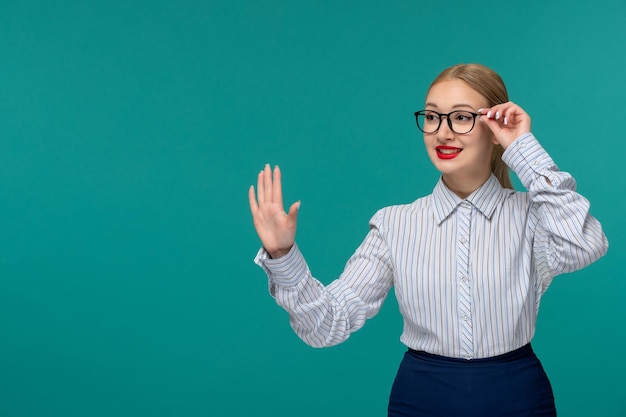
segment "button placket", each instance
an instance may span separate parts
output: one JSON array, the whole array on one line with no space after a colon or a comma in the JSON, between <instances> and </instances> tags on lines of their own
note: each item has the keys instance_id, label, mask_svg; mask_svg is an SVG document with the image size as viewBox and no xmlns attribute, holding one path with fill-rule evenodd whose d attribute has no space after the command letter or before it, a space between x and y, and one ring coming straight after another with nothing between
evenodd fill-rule
<instances>
[{"instance_id":1,"label":"button placket","mask_svg":"<svg viewBox=\"0 0 626 417\"><path fill-rule=\"evenodd\" d=\"M463 201L458 208L458 220L457 237L459 243L457 257L458 291L458 312L460 320L460 330L461 346L463 357L471 359L474 351L472 321L471 313L472 301L469 275L469 253L472 206L469 202Z\"/></svg>"}]
</instances>

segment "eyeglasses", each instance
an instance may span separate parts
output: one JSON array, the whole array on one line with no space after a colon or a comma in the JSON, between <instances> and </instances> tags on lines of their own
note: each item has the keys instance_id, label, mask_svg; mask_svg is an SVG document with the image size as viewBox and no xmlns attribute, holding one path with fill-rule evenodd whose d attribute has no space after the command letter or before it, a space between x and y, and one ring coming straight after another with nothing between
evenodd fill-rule
<instances>
[{"instance_id":1,"label":"eyeglasses","mask_svg":"<svg viewBox=\"0 0 626 417\"><path fill-rule=\"evenodd\" d=\"M480 114L468 111L455 111L445 114L430 110L422 110L415 113L416 120L418 128L423 132L428 134L437 132L441 125L443 118L446 117L448 125L452 132L459 134L465 134L470 132L475 125L476 116L480 116Z\"/></svg>"}]
</instances>

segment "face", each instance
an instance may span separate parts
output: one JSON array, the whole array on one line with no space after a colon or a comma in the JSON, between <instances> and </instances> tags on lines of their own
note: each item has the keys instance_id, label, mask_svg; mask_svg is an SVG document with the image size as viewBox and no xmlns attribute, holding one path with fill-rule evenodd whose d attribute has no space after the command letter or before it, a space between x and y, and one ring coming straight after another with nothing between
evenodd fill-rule
<instances>
[{"instance_id":1,"label":"face","mask_svg":"<svg viewBox=\"0 0 626 417\"><path fill-rule=\"evenodd\" d=\"M454 191L461 190L471 192L484 183L489 177L491 173L491 159L495 138L487 126L477 119L473 128L469 133L459 134L452 131L444 117L438 130L434 133L424 134L424 140L427 152L434 165L442 174L444 182ZM489 107L487 100L462 80L450 80L437 83L432 86L426 98L425 109L445 113L460 110L475 112L479 109Z\"/></svg>"}]
</instances>

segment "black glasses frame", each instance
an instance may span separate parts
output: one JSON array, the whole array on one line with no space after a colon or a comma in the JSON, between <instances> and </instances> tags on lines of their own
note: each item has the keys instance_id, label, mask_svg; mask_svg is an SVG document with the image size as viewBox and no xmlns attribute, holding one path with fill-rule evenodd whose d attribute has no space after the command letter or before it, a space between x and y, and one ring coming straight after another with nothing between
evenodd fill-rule
<instances>
[{"instance_id":1,"label":"black glasses frame","mask_svg":"<svg viewBox=\"0 0 626 417\"><path fill-rule=\"evenodd\" d=\"M481 114L465 110L458 110L447 113L440 113L436 111L432 110L422 110L414 113L416 119L416 123L419 130L426 134L434 133L438 131L441 125L444 116L446 117L448 126L452 132L459 134L466 134L472 131L475 126L476 117L481 116ZM458 132L454 130L450 116L455 113L465 113L473 115L472 125L468 131L464 132ZM418 121L418 116L424 116L428 113L434 113L438 115L439 119L439 123L436 129L432 131L425 131L420 125Z\"/></svg>"}]
</instances>

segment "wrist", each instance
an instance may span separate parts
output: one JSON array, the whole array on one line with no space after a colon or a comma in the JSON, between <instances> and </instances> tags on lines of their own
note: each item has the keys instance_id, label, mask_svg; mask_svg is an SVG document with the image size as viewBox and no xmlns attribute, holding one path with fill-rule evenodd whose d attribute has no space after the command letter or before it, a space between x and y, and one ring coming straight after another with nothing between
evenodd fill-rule
<instances>
[{"instance_id":1,"label":"wrist","mask_svg":"<svg viewBox=\"0 0 626 417\"><path fill-rule=\"evenodd\" d=\"M286 255L291 251L291 247L285 249L272 250L272 251L266 249L266 250L272 259L277 259L282 257Z\"/></svg>"}]
</instances>

